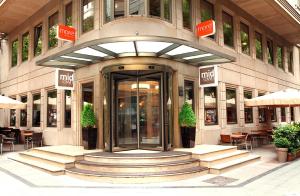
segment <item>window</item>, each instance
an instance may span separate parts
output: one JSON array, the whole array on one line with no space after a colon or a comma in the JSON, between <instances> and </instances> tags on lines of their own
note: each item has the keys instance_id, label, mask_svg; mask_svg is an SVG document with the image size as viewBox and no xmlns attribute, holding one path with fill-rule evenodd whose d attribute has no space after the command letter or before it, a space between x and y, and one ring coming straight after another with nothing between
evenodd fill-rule
<instances>
[{"instance_id":1,"label":"window","mask_svg":"<svg viewBox=\"0 0 300 196\"><path fill-rule=\"evenodd\" d=\"M129 0L129 15L144 15L145 9L145 4L144 0Z\"/></svg>"},{"instance_id":2,"label":"window","mask_svg":"<svg viewBox=\"0 0 300 196\"><path fill-rule=\"evenodd\" d=\"M266 123L267 121L267 108L259 108L259 123Z\"/></svg>"},{"instance_id":3,"label":"window","mask_svg":"<svg viewBox=\"0 0 300 196\"><path fill-rule=\"evenodd\" d=\"M215 87L207 87L205 88L204 89L204 109L205 121L205 125L214 125L218 124L218 112L217 99L217 88Z\"/></svg>"},{"instance_id":4,"label":"window","mask_svg":"<svg viewBox=\"0 0 300 196\"><path fill-rule=\"evenodd\" d=\"M194 101L195 103L194 96L194 82L192 81L184 80L184 101L188 103L192 106L193 110L195 110L195 105Z\"/></svg>"},{"instance_id":5,"label":"window","mask_svg":"<svg viewBox=\"0 0 300 196\"><path fill-rule=\"evenodd\" d=\"M22 40L22 62L27 61L28 59L29 42L29 34L28 32L24 34L23 33Z\"/></svg>"},{"instance_id":6,"label":"window","mask_svg":"<svg viewBox=\"0 0 300 196\"><path fill-rule=\"evenodd\" d=\"M58 21L58 12L55 13L48 18L48 48L50 49L56 47L58 44L58 39L56 38Z\"/></svg>"},{"instance_id":7,"label":"window","mask_svg":"<svg viewBox=\"0 0 300 196\"><path fill-rule=\"evenodd\" d=\"M291 121L295 121L294 111L294 107L290 107L290 115Z\"/></svg>"},{"instance_id":8,"label":"window","mask_svg":"<svg viewBox=\"0 0 300 196\"><path fill-rule=\"evenodd\" d=\"M32 122L32 126L35 127L40 127L40 123L41 109L41 98L40 94L36 94L34 95L33 96L33 105Z\"/></svg>"},{"instance_id":9,"label":"window","mask_svg":"<svg viewBox=\"0 0 300 196\"><path fill-rule=\"evenodd\" d=\"M11 109L10 112L10 126L16 126L16 110L15 109Z\"/></svg>"},{"instance_id":10,"label":"window","mask_svg":"<svg viewBox=\"0 0 300 196\"><path fill-rule=\"evenodd\" d=\"M93 104L93 98L94 84L92 83L86 83L88 84L83 84L82 87L82 102L84 106L87 103Z\"/></svg>"},{"instance_id":11,"label":"window","mask_svg":"<svg viewBox=\"0 0 300 196\"><path fill-rule=\"evenodd\" d=\"M234 89L226 89L226 103L227 119L227 123L230 124L236 124L237 122L237 115L236 98L236 90Z\"/></svg>"},{"instance_id":12,"label":"window","mask_svg":"<svg viewBox=\"0 0 300 196\"><path fill-rule=\"evenodd\" d=\"M65 101L64 99L65 103L64 105L65 107L64 106L65 111L64 115L65 123L64 121L65 127L71 127L71 90L65 90Z\"/></svg>"},{"instance_id":13,"label":"window","mask_svg":"<svg viewBox=\"0 0 300 196\"><path fill-rule=\"evenodd\" d=\"M279 46L277 48L277 57L278 67L284 70L283 54L283 48Z\"/></svg>"},{"instance_id":14,"label":"window","mask_svg":"<svg viewBox=\"0 0 300 196\"><path fill-rule=\"evenodd\" d=\"M245 123L253 123L253 111L252 107L244 107L244 113L245 119ZM252 92L250 91L244 91L244 100L251 99L252 97Z\"/></svg>"},{"instance_id":15,"label":"window","mask_svg":"<svg viewBox=\"0 0 300 196\"><path fill-rule=\"evenodd\" d=\"M126 16L125 15L125 1L123 0L105 0L104 5L105 3L105 21L108 22L118 18Z\"/></svg>"},{"instance_id":16,"label":"window","mask_svg":"<svg viewBox=\"0 0 300 196\"><path fill-rule=\"evenodd\" d=\"M223 11L222 14L223 26L223 30L224 44L230 47L234 47L234 36L233 21L233 17L227 13Z\"/></svg>"},{"instance_id":17,"label":"window","mask_svg":"<svg viewBox=\"0 0 300 196\"><path fill-rule=\"evenodd\" d=\"M57 92L55 91L51 91L47 93L47 127L56 127L57 125Z\"/></svg>"},{"instance_id":18,"label":"window","mask_svg":"<svg viewBox=\"0 0 300 196\"><path fill-rule=\"evenodd\" d=\"M285 107L281 107L281 122L286 122L286 114Z\"/></svg>"},{"instance_id":19,"label":"window","mask_svg":"<svg viewBox=\"0 0 300 196\"><path fill-rule=\"evenodd\" d=\"M215 18L214 13L214 5L210 3L206 0L201 0L200 3L201 20L201 22L207 21L208 20L213 19ZM212 39L216 38L214 36L214 35L212 35L210 36L208 37Z\"/></svg>"},{"instance_id":20,"label":"window","mask_svg":"<svg viewBox=\"0 0 300 196\"><path fill-rule=\"evenodd\" d=\"M192 21L191 23L192 17L191 18L192 14L191 0L182 0L182 9L183 23L183 27L189 29L193 28L192 27Z\"/></svg>"},{"instance_id":21,"label":"window","mask_svg":"<svg viewBox=\"0 0 300 196\"><path fill-rule=\"evenodd\" d=\"M293 51L292 50L288 50L288 60L287 58L288 62L288 70L290 73L294 73L293 62Z\"/></svg>"},{"instance_id":22,"label":"window","mask_svg":"<svg viewBox=\"0 0 300 196\"><path fill-rule=\"evenodd\" d=\"M149 1L149 14L150 16L159 17L169 21L171 21L171 13L172 7L171 0L153 0Z\"/></svg>"},{"instance_id":23,"label":"window","mask_svg":"<svg viewBox=\"0 0 300 196\"><path fill-rule=\"evenodd\" d=\"M12 43L12 67L16 66L18 61L18 40L14 40Z\"/></svg>"},{"instance_id":24,"label":"window","mask_svg":"<svg viewBox=\"0 0 300 196\"><path fill-rule=\"evenodd\" d=\"M241 45L242 53L249 55L250 55L250 50L249 33L249 28L246 24L242 23L240 23L240 29L241 41Z\"/></svg>"},{"instance_id":25,"label":"window","mask_svg":"<svg viewBox=\"0 0 300 196\"><path fill-rule=\"evenodd\" d=\"M277 122L277 115L276 108L271 108L269 109L270 113L270 118L272 122Z\"/></svg>"},{"instance_id":26,"label":"window","mask_svg":"<svg viewBox=\"0 0 300 196\"><path fill-rule=\"evenodd\" d=\"M262 60L263 60L263 52L262 39L262 35L260 33L256 32L255 33L255 40L256 54L256 58Z\"/></svg>"},{"instance_id":27,"label":"window","mask_svg":"<svg viewBox=\"0 0 300 196\"><path fill-rule=\"evenodd\" d=\"M37 56L41 54L42 50L42 24L40 24L34 27L34 56Z\"/></svg>"},{"instance_id":28,"label":"window","mask_svg":"<svg viewBox=\"0 0 300 196\"><path fill-rule=\"evenodd\" d=\"M27 111L26 109L22 109L21 111L20 109L20 126L22 127L26 127L27 125ZM27 96L22 96L21 98L21 102L23 103L27 103Z\"/></svg>"},{"instance_id":29,"label":"window","mask_svg":"<svg viewBox=\"0 0 300 196\"><path fill-rule=\"evenodd\" d=\"M93 28L94 30L94 0L82 0L82 33L84 33L92 30Z\"/></svg>"},{"instance_id":30,"label":"window","mask_svg":"<svg viewBox=\"0 0 300 196\"><path fill-rule=\"evenodd\" d=\"M273 45L273 41L269 39L267 39L267 50L268 62L269 64L273 64L274 66L274 58Z\"/></svg>"},{"instance_id":31,"label":"window","mask_svg":"<svg viewBox=\"0 0 300 196\"><path fill-rule=\"evenodd\" d=\"M72 26L72 2L68 3L65 7L65 21L64 21L66 26Z\"/></svg>"}]
</instances>

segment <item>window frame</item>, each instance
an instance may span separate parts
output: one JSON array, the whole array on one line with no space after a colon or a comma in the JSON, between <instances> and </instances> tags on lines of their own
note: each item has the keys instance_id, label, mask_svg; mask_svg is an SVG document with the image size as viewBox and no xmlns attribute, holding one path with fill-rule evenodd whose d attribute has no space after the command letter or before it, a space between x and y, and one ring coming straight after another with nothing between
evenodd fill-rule
<instances>
[{"instance_id":1,"label":"window frame","mask_svg":"<svg viewBox=\"0 0 300 196\"><path fill-rule=\"evenodd\" d=\"M93 21L92 25L93 24L91 29L86 29L88 30L84 31L84 5L83 3L85 0L80 0L80 24L81 34L83 34L93 31L95 28L95 5L96 1L94 0L86 0L88 1L93 1Z\"/></svg>"},{"instance_id":2,"label":"window frame","mask_svg":"<svg viewBox=\"0 0 300 196\"><path fill-rule=\"evenodd\" d=\"M57 95L58 91L56 90L50 90L48 91L47 92L47 102L46 106L47 108L46 112L47 110L46 119L47 117L46 122L46 127L50 127L50 128L52 127L53 128L57 127L57 121L58 123L57 119L58 121L57 117L57 113L58 101L58 97ZM52 93L53 93L56 92L56 105L55 103L56 109L56 113L55 111L56 115L56 125L50 125L49 122L50 124L49 119L49 94Z\"/></svg>"},{"instance_id":3,"label":"window frame","mask_svg":"<svg viewBox=\"0 0 300 196\"><path fill-rule=\"evenodd\" d=\"M241 51L242 53L247 55L250 56L251 54L251 49L250 34L250 26L244 22L242 21L240 21L240 37ZM247 50L249 51L245 52L243 49L242 34L242 32L246 34L247 34L247 39L248 37L247 44ZM247 30L247 32L242 31L242 27L245 27Z\"/></svg>"},{"instance_id":4,"label":"window frame","mask_svg":"<svg viewBox=\"0 0 300 196\"><path fill-rule=\"evenodd\" d=\"M49 17L48 15L48 26L47 30L48 36L47 34L48 40L48 45L47 43L48 50L50 50L54 48L58 47L58 39L56 38L57 34L56 30L55 29L55 25L57 29L57 27L59 23L59 11L57 11L53 12ZM53 28L54 28L55 32L54 30L55 34L55 38L52 40L56 40L56 41L55 45L51 46L50 43L50 29ZM57 21L56 25L54 21L53 27L52 25L50 28L50 18L56 16L57 14Z\"/></svg>"},{"instance_id":5,"label":"window frame","mask_svg":"<svg viewBox=\"0 0 300 196\"><path fill-rule=\"evenodd\" d=\"M266 50L267 56L267 63L271 65L275 66L274 55L275 57L274 52L274 43L272 39L268 38L266 39L267 47L267 52ZM272 48L269 48L268 42L271 44ZM272 62L269 61L269 57L271 58ZM271 49L273 51L268 51Z\"/></svg>"},{"instance_id":6,"label":"window frame","mask_svg":"<svg viewBox=\"0 0 300 196\"><path fill-rule=\"evenodd\" d=\"M279 68L284 71L285 70L284 59L284 48L282 46L278 45L277 44L276 51L276 56L278 68ZM281 52L281 67L279 63L279 58L278 54L279 50L278 52L279 48Z\"/></svg>"},{"instance_id":7,"label":"window frame","mask_svg":"<svg viewBox=\"0 0 300 196\"><path fill-rule=\"evenodd\" d=\"M43 26L43 22L42 22L38 23L38 24L34 26L33 31L34 29L33 36L33 56L36 57L42 54L43 50L43 32L44 28ZM39 27L41 27L41 30L39 38L37 39L37 45L36 42L36 29ZM40 53L37 53L37 50L36 50L38 46L39 39L40 37L41 41L41 46Z\"/></svg>"},{"instance_id":8,"label":"window frame","mask_svg":"<svg viewBox=\"0 0 300 196\"><path fill-rule=\"evenodd\" d=\"M15 39L11 42L11 68L15 67L18 65L19 59L18 61L19 55L19 39L17 38ZM16 54L15 59L16 57L16 63L14 63L14 44L16 41Z\"/></svg>"},{"instance_id":9,"label":"window frame","mask_svg":"<svg viewBox=\"0 0 300 196\"><path fill-rule=\"evenodd\" d=\"M64 24L67 26L74 26L73 21L73 0L68 1L65 5L64 3ZM68 21L67 15L67 11L69 7L71 10L71 25L68 25L67 19Z\"/></svg>"},{"instance_id":10,"label":"window frame","mask_svg":"<svg viewBox=\"0 0 300 196\"><path fill-rule=\"evenodd\" d=\"M201 19L203 19L202 16L202 12L204 9L203 10L204 5L202 4L206 4L212 9L209 11L212 11L212 15L211 19L215 21L215 4L214 4L211 2L207 0L200 0L200 16L201 22L205 22ZM212 35L211 35L206 38L208 38L212 40L216 41L216 36L215 36L216 34ZM217 29L216 30L217 32Z\"/></svg>"},{"instance_id":11,"label":"window frame","mask_svg":"<svg viewBox=\"0 0 300 196\"><path fill-rule=\"evenodd\" d=\"M226 120L227 124L238 124L238 117L237 113L238 109L237 100L237 89L233 87L226 87L226 92L225 90L226 96L225 94L226 100ZM235 121L229 122L228 119L228 108L230 107L227 107L227 93L228 89L230 91L234 91L235 93Z\"/></svg>"},{"instance_id":12,"label":"window frame","mask_svg":"<svg viewBox=\"0 0 300 196\"><path fill-rule=\"evenodd\" d=\"M203 91L204 99L204 122L205 126L209 126L218 125L219 123L219 118L218 103L218 87L204 87ZM216 108L214 109L216 112L216 122L212 123L208 123L206 122L206 118L205 113L206 115L205 99L205 89L207 89L208 88L214 88L215 90Z\"/></svg>"},{"instance_id":13,"label":"window frame","mask_svg":"<svg viewBox=\"0 0 300 196\"><path fill-rule=\"evenodd\" d=\"M263 37L262 33L258 32L259 31L254 31L255 39L254 37L255 47L255 55L256 59L258 59L262 61L264 61L264 46L263 48L264 44L263 41ZM258 57L258 55L257 50L258 52L256 45L257 47L257 40L260 41L261 49L261 58ZM260 40L257 39L257 35L259 35L260 39Z\"/></svg>"},{"instance_id":14,"label":"window frame","mask_svg":"<svg viewBox=\"0 0 300 196\"><path fill-rule=\"evenodd\" d=\"M223 37L223 42L224 46L234 49L235 49L235 32L234 23L234 19L233 15L228 12L224 10L222 10L222 21ZM225 42L225 38L224 23L224 15L230 16L228 17L232 19L231 23L232 31L232 45L226 44Z\"/></svg>"},{"instance_id":15,"label":"window frame","mask_svg":"<svg viewBox=\"0 0 300 196\"><path fill-rule=\"evenodd\" d=\"M192 10L193 5L192 0L181 0L182 8L181 12L182 11L181 15L182 13L182 27L187 30L192 31L193 27L193 8ZM189 27L185 26L184 17L184 1L189 1Z\"/></svg>"},{"instance_id":16,"label":"window frame","mask_svg":"<svg viewBox=\"0 0 300 196\"><path fill-rule=\"evenodd\" d=\"M41 93L34 93L36 94L32 94L32 127L40 127L41 125L41 106L42 108L41 99ZM39 106L39 113L40 111L39 115L39 119L40 119L39 125L38 125L34 123L35 121L34 116L35 118L34 114L34 110L35 112L34 107L34 99L35 101L34 97L36 96L39 96L40 103Z\"/></svg>"},{"instance_id":17,"label":"window frame","mask_svg":"<svg viewBox=\"0 0 300 196\"><path fill-rule=\"evenodd\" d=\"M27 32L23 33L22 36L22 40L21 45L22 43L21 48L21 55L22 53L21 58L21 62L25 62L29 60L29 48L30 38L30 34L28 30ZM27 37L28 37L27 48L27 50L25 50L27 54L27 58L25 59L23 55L24 49L24 38Z\"/></svg>"}]
</instances>

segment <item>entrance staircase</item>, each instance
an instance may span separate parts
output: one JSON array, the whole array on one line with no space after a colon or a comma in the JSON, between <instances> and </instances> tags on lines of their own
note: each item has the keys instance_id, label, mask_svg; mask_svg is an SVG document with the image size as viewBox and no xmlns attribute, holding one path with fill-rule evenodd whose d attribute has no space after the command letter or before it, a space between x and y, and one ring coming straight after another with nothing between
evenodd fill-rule
<instances>
[{"instance_id":1,"label":"entrance staircase","mask_svg":"<svg viewBox=\"0 0 300 196\"><path fill-rule=\"evenodd\" d=\"M175 151L163 152L140 152L132 153L126 152L116 153L98 152L89 153L91 152L69 153L63 150L49 150L51 147L33 149L23 152L12 154L8 158L37 168L55 175L60 175L64 174L84 179L103 182L120 183L143 183L169 181L180 180L195 177L209 173L218 174L222 173L234 168L259 160L259 156L253 155L246 151L241 151L232 146L228 147L216 146L210 149L208 145L202 149L198 148L190 149L176 149Z\"/></svg>"}]
</instances>

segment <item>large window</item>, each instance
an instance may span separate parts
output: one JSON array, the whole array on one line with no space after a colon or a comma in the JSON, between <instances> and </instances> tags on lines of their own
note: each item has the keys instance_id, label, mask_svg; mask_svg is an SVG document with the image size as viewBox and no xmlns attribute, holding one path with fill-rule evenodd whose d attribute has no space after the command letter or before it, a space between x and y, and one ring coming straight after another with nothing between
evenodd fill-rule
<instances>
[{"instance_id":1,"label":"large window","mask_svg":"<svg viewBox=\"0 0 300 196\"><path fill-rule=\"evenodd\" d=\"M242 53L249 55L250 55L250 48L249 33L249 29L248 25L245 24L241 22L240 25L240 31L241 41L241 45Z\"/></svg>"},{"instance_id":2,"label":"large window","mask_svg":"<svg viewBox=\"0 0 300 196\"><path fill-rule=\"evenodd\" d=\"M22 35L22 62L27 61L28 59L29 43L29 32L28 32Z\"/></svg>"},{"instance_id":3,"label":"large window","mask_svg":"<svg viewBox=\"0 0 300 196\"><path fill-rule=\"evenodd\" d=\"M172 3L171 5L172 0L152 0L150 1L149 2L149 14L150 16L159 17L169 21L171 21L171 17Z\"/></svg>"},{"instance_id":4,"label":"large window","mask_svg":"<svg viewBox=\"0 0 300 196\"><path fill-rule=\"evenodd\" d=\"M57 92L56 90L54 91L49 91L47 94L47 127L56 127L57 125Z\"/></svg>"},{"instance_id":5,"label":"large window","mask_svg":"<svg viewBox=\"0 0 300 196\"><path fill-rule=\"evenodd\" d=\"M278 67L284 70L284 66L283 55L283 48L279 46L277 48L277 59Z\"/></svg>"},{"instance_id":6,"label":"large window","mask_svg":"<svg viewBox=\"0 0 300 196\"><path fill-rule=\"evenodd\" d=\"M204 111L205 125L214 125L218 124L218 117L217 94L217 88L215 87L208 87L204 88Z\"/></svg>"},{"instance_id":7,"label":"large window","mask_svg":"<svg viewBox=\"0 0 300 196\"><path fill-rule=\"evenodd\" d=\"M20 111L20 126L22 127L26 127L27 125L27 109L23 109L21 110ZM27 103L27 96L22 96L21 98L21 102L24 103L28 104Z\"/></svg>"},{"instance_id":8,"label":"large window","mask_svg":"<svg viewBox=\"0 0 300 196\"><path fill-rule=\"evenodd\" d=\"M263 60L263 52L262 39L262 35L260 33L256 32L255 33L255 40L256 54L256 58L262 60Z\"/></svg>"},{"instance_id":9,"label":"large window","mask_svg":"<svg viewBox=\"0 0 300 196\"><path fill-rule=\"evenodd\" d=\"M58 39L56 38L57 34L58 17L58 12L55 13L48 18L48 48L50 49L56 47L58 44Z\"/></svg>"},{"instance_id":10,"label":"large window","mask_svg":"<svg viewBox=\"0 0 300 196\"><path fill-rule=\"evenodd\" d=\"M190 104L193 108L195 111L195 105L194 101L195 103L194 94L194 83L193 81L185 80L184 81L184 101Z\"/></svg>"},{"instance_id":11,"label":"large window","mask_svg":"<svg viewBox=\"0 0 300 196\"><path fill-rule=\"evenodd\" d=\"M236 91L235 89L227 88L226 91L226 103L227 119L227 123L230 124L236 124L237 122L237 112L236 95Z\"/></svg>"},{"instance_id":12,"label":"large window","mask_svg":"<svg viewBox=\"0 0 300 196\"><path fill-rule=\"evenodd\" d=\"M230 47L234 47L234 34L233 21L233 17L227 13L223 11L222 14L223 26L223 30L224 44Z\"/></svg>"},{"instance_id":13,"label":"large window","mask_svg":"<svg viewBox=\"0 0 300 196\"><path fill-rule=\"evenodd\" d=\"M93 100L94 84L92 83L85 83L87 84L83 84L82 87L82 101L83 105L87 103L93 104Z\"/></svg>"},{"instance_id":14,"label":"large window","mask_svg":"<svg viewBox=\"0 0 300 196\"><path fill-rule=\"evenodd\" d=\"M267 121L267 108L259 108L259 123L266 123Z\"/></svg>"},{"instance_id":15,"label":"large window","mask_svg":"<svg viewBox=\"0 0 300 196\"><path fill-rule=\"evenodd\" d=\"M16 126L16 110L15 109L11 109L10 112L10 126Z\"/></svg>"},{"instance_id":16,"label":"large window","mask_svg":"<svg viewBox=\"0 0 300 196\"><path fill-rule=\"evenodd\" d=\"M82 33L84 33L92 30L93 28L94 30L94 0L82 0L82 19Z\"/></svg>"},{"instance_id":17,"label":"large window","mask_svg":"<svg viewBox=\"0 0 300 196\"><path fill-rule=\"evenodd\" d=\"M295 121L294 111L294 107L290 107L290 115L291 121Z\"/></svg>"},{"instance_id":18,"label":"large window","mask_svg":"<svg viewBox=\"0 0 300 196\"><path fill-rule=\"evenodd\" d=\"M65 25L70 26L72 26L72 2L68 3L65 7Z\"/></svg>"},{"instance_id":19,"label":"large window","mask_svg":"<svg viewBox=\"0 0 300 196\"><path fill-rule=\"evenodd\" d=\"M192 1L190 0L182 0L182 9L183 23L183 27L189 29L193 28L192 27Z\"/></svg>"},{"instance_id":20,"label":"large window","mask_svg":"<svg viewBox=\"0 0 300 196\"><path fill-rule=\"evenodd\" d=\"M33 111L32 116L32 126L35 127L40 127L40 123L41 119L40 121L41 113L41 98L40 94L36 94L34 95L33 96L33 108L32 113Z\"/></svg>"},{"instance_id":21,"label":"large window","mask_svg":"<svg viewBox=\"0 0 300 196\"><path fill-rule=\"evenodd\" d=\"M126 16L125 15L125 1L123 0L104 0L105 12L105 21L108 22L118 18Z\"/></svg>"},{"instance_id":22,"label":"large window","mask_svg":"<svg viewBox=\"0 0 300 196\"><path fill-rule=\"evenodd\" d=\"M285 107L281 107L281 122L286 122L286 112Z\"/></svg>"},{"instance_id":23,"label":"large window","mask_svg":"<svg viewBox=\"0 0 300 196\"><path fill-rule=\"evenodd\" d=\"M145 1L143 0L129 0L129 15L144 15L145 13Z\"/></svg>"},{"instance_id":24,"label":"large window","mask_svg":"<svg viewBox=\"0 0 300 196\"><path fill-rule=\"evenodd\" d=\"M200 4L201 18L201 22L208 21L206 20L214 19L215 15L214 17L214 5L210 3L206 0L201 0L200 2L201 6ZM214 35L212 35L210 36L208 37L214 39Z\"/></svg>"},{"instance_id":25,"label":"large window","mask_svg":"<svg viewBox=\"0 0 300 196\"><path fill-rule=\"evenodd\" d=\"M270 120L273 122L277 122L277 115L276 108L271 108L269 109L270 115Z\"/></svg>"},{"instance_id":26,"label":"large window","mask_svg":"<svg viewBox=\"0 0 300 196\"><path fill-rule=\"evenodd\" d=\"M246 107L245 105L244 109L245 123L253 123L253 108L251 107ZM252 97L252 92L250 91L244 91L244 100L251 99Z\"/></svg>"},{"instance_id":27,"label":"large window","mask_svg":"<svg viewBox=\"0 0 300 196\"><path fill-rule=\"evenodd\" d=\"M288 70L290 73L294 73L293 62L293 52L290 48L290 50L288 50Z\"/></svg>"},{"instance_id":28,"label":"large window","mask_svg":"<svg viewBox=\"0 0 300 196\"><path fill-rule=\"evenodd\" d=\"M64 120L65 127L71 127L71 90L65 90L65 97L64 102L65 100L64 109L65 109L64 116L65 122Z\"/></svg>"},{"instance_id":29,"label":"large window","mask_svg":"<svg viewBox=\"0 0 300 196\"><path fill-rule=\"evenodd\" d=\"M40 24L34 27L34 56L37 56L41 54L42 50L42 28L43 30L42 24Z\"/></svg>"},{"instance_id":30,"label":"large window","mask_svg":"<svg viewBox=\"0 0 300 196\"><path fill-rule=\"evenodd\" d=\"M12 67L16 66L18 61L18 40L14 40L12 43L12 52L11 56L12 60L12 64L11 62Z\"/></svg>"},{"instance_id":31,"label":"large window","mask_svg":"<svg viewBox=\"0 0 300 196\"><path fill-rule=\"evenodd\" d=\"M269 64L273 64L274 66L274 58L273 45L273 41L269 39L267 39L267 52L268 62Z\"/></svg>"}]
</instances>

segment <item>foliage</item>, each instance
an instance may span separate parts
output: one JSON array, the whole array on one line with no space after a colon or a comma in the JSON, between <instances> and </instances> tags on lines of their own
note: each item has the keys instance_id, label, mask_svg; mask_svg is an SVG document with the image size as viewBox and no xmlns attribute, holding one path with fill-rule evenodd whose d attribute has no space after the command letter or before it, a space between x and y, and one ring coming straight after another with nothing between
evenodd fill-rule
<instances>
[{"instance_id":1,"label":"foliage","mask_svg":"<svg viewBox=\"0 0 300 196\"><path fill-rule=\"evenodd\" d=\"M12 46L12 67L17 65L18 53L18 40L14 40L16 41L13 41Z\"/></svg>"},{"instance_id":2,"label":"foliage","mask_svg":"<svg viewBox=\"0 0 300 196\"><path fill-rule=\"evenodd\" d=\"M183 0L182 5L183 22L183 26L186 28L191 28L191 8L190 1L188 0Z\"/></svg>"},{"instance_id":3,"label":"foliage","mask_svg":"<svg viewBox=\"0 0 300 196\"><path fill-rule=\"evenodd\" d=\"M278 141L279 138L286 138L290 143L289 148L288 146L289 152L294 152L298 149L300 148L300 123L292 123L290 124L282 125L276 128L273 134L274 142ZM276 146L276 143L275 144Z\"/></svg>"},{"instance_id":4,"label":"foliage","mask_svg":"<svg viewBox=\"0 0 300 196\"><path fill-rule=\"evenodd\" d=\"M88 103L84 105L83 110L81 114L81 122L80 120L82 127L86 128L89 127L94 127L96 124L96 117L94 112L93 109L92 105Z\"/></svg>"},{"instance_id":5,"label":"foliage","mask_svg":"<svg viewBox=\"0 0 300 196\"><path fill-rule=\"evenodd\" d=\"M233 28L232 24L231 24L224 22L223 25L224 42L224 44L232 47L234 46L233 37Z\"/></svg>"},{"instance_id":6,"label":"foliage","mask_svg":"<svg viewBox=\"0 0 300 196\"><path fill-rule=\"evenodd\" d=\"M57 28L58 28L56 24L54 27L53 25L50 29L49 27L49 31L48 40L49 38L48 43L48 47L51 48L56 47L58 44L58 39L56 38L57 34L56 36L57 32Z\"/></svg>"},{"instance_id":7,"label":"foliage","mask_svg":"<svg viewBox=\"0 0 300 196\"><path fill-rule=\"evenodd\" d=\"M23 35L22 40L23 38L22 43L22 61L24 61L28 60L28 56L29 44L29 33L27 33Z\"/></svg>"},{"instance_id":8,"label":"foliage","mask_svg":"<svg viewBox=\"0 0 300 196\"><path fill-rule=\"evenodd\" d=\"M283 137L278 137L280 138L275 138L274 141L274 143L277 148L289 148L291 144L289 140L287 138Z\"/></svg>"},{"instance_id":9,"label":"foliage","mask_svg":"<svg viewBox=\"0 0 300 196\"><path fill-rule=\"evenodd\" d=\"M82 27L82 32L84 33L89 31L93 29L94 27L94 16L91 16L83 20Z\"/></svg>"},{"instance_id":10,"label":"foliage","mask_svg":"<svg viewBox=\"0 0 300 196\"><path fill-rule=\"evenodd\" d=\"M262 52L262 44L261 40L255 39L256 53L256 58L263 60L261 59L263 59Z\"/></svg>"},{"instance_id":11,"label":"foliage","mask_svg":"<svg viewBox=\"0 0 300 196\"><path fill-rule=\"evenodd\" d=\"M179 122L180 126L185 127L195 127L196 125L196 117L192 108L191 105L186 102L183 105L179 114Z\"/></svg>"}]
</instances>

